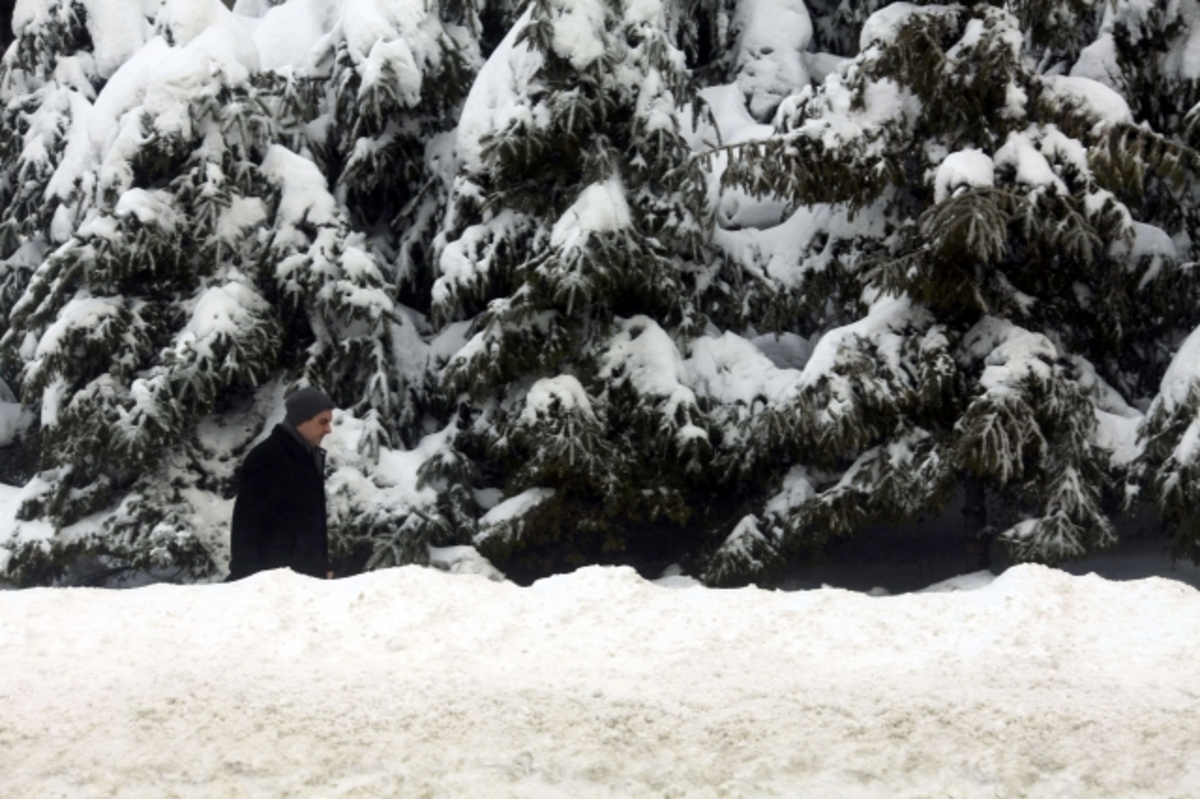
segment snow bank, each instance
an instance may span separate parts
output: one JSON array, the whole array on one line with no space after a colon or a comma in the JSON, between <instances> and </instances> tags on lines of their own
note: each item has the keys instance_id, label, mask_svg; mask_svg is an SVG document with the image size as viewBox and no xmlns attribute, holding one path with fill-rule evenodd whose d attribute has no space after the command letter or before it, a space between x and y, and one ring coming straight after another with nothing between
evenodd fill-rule
<instances>
[{"instance_id":1,"label":"snow bank","mask_svg":"<svg viewBox=\"0 0 1200 799\"><path fill-rule=\"evenodd\" d=\"M1142 797L1200 795L1200 672L1200 592L1164 579L1118 584L1026 565L971 590L876 598L831 589L799 593L660 588L623 569L588 568L525 588L411 566L328 583L274 571L231 585L150 587L128 591L36 590L0 594L0 740L0 776L9 797L297 795L348 796L840 796Z\"/></svg>"}]
</instances>

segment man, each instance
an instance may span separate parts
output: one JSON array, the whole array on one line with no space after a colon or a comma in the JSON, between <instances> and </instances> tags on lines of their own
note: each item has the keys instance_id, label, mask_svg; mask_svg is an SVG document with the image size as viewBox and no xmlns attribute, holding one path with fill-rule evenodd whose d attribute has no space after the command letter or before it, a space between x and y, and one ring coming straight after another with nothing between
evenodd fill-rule
<instances>
[{"instance_id":1,"label":"man","mask_svg":"<svg viewBox=\"0 0 1200 799\"><path fill-rule=\"evenodd\" d=\"M275 426L270 435L250 451L243 463L231 527L231 561L228 581L237 580L263 570L285 567L309 576L330 578L324 478L325 452L319 446L324 437L330 433L334 402L320 390L305 387L295 392L285 400L286 415L283 422Z\"/></svg>"}]
</instances>

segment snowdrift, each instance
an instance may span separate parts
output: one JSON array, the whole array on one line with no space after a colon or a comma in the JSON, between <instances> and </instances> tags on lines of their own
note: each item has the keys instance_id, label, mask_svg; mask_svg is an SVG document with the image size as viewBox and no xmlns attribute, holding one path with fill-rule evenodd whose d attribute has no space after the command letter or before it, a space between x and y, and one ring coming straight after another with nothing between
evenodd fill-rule
<instances>
[{"instance_id":1,"label":"snowdrift","mask_svg":"<svg viewBox=\"0 0 1200 799\"><path fill-rule=\"evenodd\" d=\"M154 586L126 591L42 589L0 594L0 780L5 796L542 796L1135 797L1200 795L1200 592L1163 578L1121 584L1025 565L973 590L875 598L834 589L792 593L669 588L643 581L628 569L588 568L525 588L408 566L328 583L276 571L227 586Z\"/></svg>"}]
</instances>

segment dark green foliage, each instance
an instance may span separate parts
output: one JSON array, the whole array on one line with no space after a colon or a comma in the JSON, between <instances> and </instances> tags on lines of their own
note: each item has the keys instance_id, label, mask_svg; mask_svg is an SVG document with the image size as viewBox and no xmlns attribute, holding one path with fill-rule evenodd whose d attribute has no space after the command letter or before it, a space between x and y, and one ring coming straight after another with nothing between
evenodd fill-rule
<instances>
[{"instance_id":1,"label":"dark green foliage","mask_svg":"<svg viewBox=\"0 0 1200 799\"><path fill-rule=\"evenodd\" d=\"M555 50L556 10L552 2L538 2L516 41L543 59L521 100L531 110L481 139L477 166L463 174L442 253L444 275L435 288L435 318L442 322L473 316L473 339L446 364L444 387L461 397L473 422L455 432L454 455L438 455L422 470L428 481L438 476L443 505L460 515L470 505L465 488L500 487L507 496L536 495L543 499L501 523L484 522L478 540L483 553L531 573L642 553L658 527L687 524L712 450L700 408L648 390L635 362L626 364L626 348L646 345L672 353L705 324L699 309L699 260L713 260L704 173L689 159L682 106L695 95L671 42L678 31L658 20L623 18L619 4L603 4L608 19L594 33L606 43L601 55L575 62ZM476 458L482 462L475 470L441 468Z\"/></svg>"},{"instance_id":2,"label":"dark green foliage","mask_svg":"<svg viewBox=\"0 0 1200 799\"><path fill-rule=\"evenodd\" d=\"M962 476L976 477L1017 506L1037 509L1035 516L1004 534L1016 558L1057 561L1116 541L1104 504L1123 469L1097 441L1097 412L1112 412L1111 386L1133 399L1153 394L1170 354L1158 342L1196 322L1197 284L1190 270L1169 257L1144 255L1135 241L1149 222L1177 230L1179 215L1136 218L1148 178L1182 191L1196 175L1192 151L1151 130L1117 122L1070 96L1029 68L1021 48L1029 43L1066 53L1080 44L1050 36L1051 17L1089 14L1087 7L1017 8L1017 17L981 4L973 7L917 9L887 40L875 41L834 84L785 104L779 137L735 148L722 182L757 195L776 195L799 207L824 203L888 217L893 233L854 275L878 314L882 295L900 297L914 306L890 332L907 343L938 331L939 348L901 346L899 364L889 369L879 344L897 352L889 337L843 337L829 372L802 389L790 403L766 410L749 423L773 462L811 464L837 477L814 480L789 513L766 516L785 520L766 541L777 549L795 541L821 542L827 535L847 535L872 524L905 521L942 508ZM959 151L986 153L986 183L957 183L946 156ZM914 435L923 443L903 471L892 473L881 453ZM806 290L826 292L800 303L814 308L832 294L827 281L805 283ZM849 138L833 132L845 125L862 125L861 133Z\"/></svg>"},{"instance_id":3,"label":"dark green foliage","mask_svg":"<svg viewBox=\"0 0 1200 799\"><path fill-rule=\"evenodd\" d=\"M5 371L27 405L42 410L40 470L19 513L22 519L43 518L61 529L100 512L81 549L62 549L57 540L13 554L8 570L21 573L25 557L56 563L87 552L127 571L179 567L192 579L211 574L222 554L210 521L193 505L199 492L228 489L228 468L200 450L197 425L230 412L230 400L279 383L312 383L326 389L353 421L361 458L369 461L414 435L416 393L399 371L394 336L406 322L396 315L392 272L377 262L375 247L393 245L352 228L391 224L396 208L384 219L365 219L357 200L370 204L388 196L407 203L410 186L392 164L374 163L375 173L334 186L344 202L329 192L330 181L301 151L331 144L311 138L326 101L349 117L355 136L385 135L391 125L425 137L443 129L473 65L469 41L443 41L453 57L434 72L442 91L426 90L424 107L413 112L394 98L363 91L359 108L350 108L359 84L343 71L344 86L310 73L203 69L190 93L160 86L156 102L128 111L116 125L115 142L137 142L100 163L71 163L80 173L66 205L14 201L6 211L19 221L15 254L1 265L0 301L7 324L0 345ZM0 126L6 155L27 130L46 128L55 134L24 151L45 154L39 162L19 166L37 177L21 184L32 198L46 192L72 123L69 91L97 89L33 83L48 78L54 58L91 43L64 35L55 18L30 26L5 60L4 92L26 92ZM336 556L348 560L365 537L390 530L406 512L363 512L361 499L342 481L334 493ZM387 157L424 160L412 139ZM405 546L427 558L420 536ZM262 416L253 414L232 424L262 424ZM55 13L71 24L80 22L61 7ZM49 580L54 569L29 566Z\"/></svg>"},{"instance_id":4,"label":"dark green foliage","mask_svg":"<svg viewBox=\"0 0 1200 799\"><path fill-rule=\"evenodd\" d=\"M233 466L214 464L200 427L227 417L261 427L272 391L301 382L323 386L346 412L345 438L359 448L330 484L333 556L343 570L429 562L429 547L473 542L520 579L591 562L682 563L712 586L774 581L793 560L863 529L939 514L964 480L1024 515L1000 535L1016 558L1056 561L1114 543L1111 507L1152 495L1184 555L1200 559L1192 442L1200 394L1185 363L1198 303L1200 92L1181 55L1194 23L1178 5L1091 0L895 4L810 0L814 37L802 59L813 83L756 94L747 111L776 125L772 136L697 153L701 139L721 143L697 87L741 81L748 8L723 0L654 4L444 3L366 49L338 27L304 68L203 75L175 109L134 108L119 122L128 148L89 165L69 151L106 76L96 70L83 6L64 0L22 31L0 69L0 373L41 416L39 468L21 515L64 526L99 512L86 535L13 549L7 578L22 584L63 580L74 558L91 557L113 572L181 567L191 579L219 571L220 549L196 529L195 492L230 492ZM415 489L369 464L402 448L420 465ZM510 96L468 99L484 53ZM751 342L768 332L790 336L788 364ZM737 214L759 200L783 216ZM180 34L163 17L154 24L181 48ZM1147 408L1141 442L1129 435ZM714 196L734 210L714 215Z\"/></svg>"}]
</instances>

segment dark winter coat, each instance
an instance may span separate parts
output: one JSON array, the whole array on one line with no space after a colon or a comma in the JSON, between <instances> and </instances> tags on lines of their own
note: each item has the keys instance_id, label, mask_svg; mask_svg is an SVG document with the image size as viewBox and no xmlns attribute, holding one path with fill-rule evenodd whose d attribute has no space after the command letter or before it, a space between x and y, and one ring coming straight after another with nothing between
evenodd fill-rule
<instances>
[{"instance_id":1,"label":"dark winter coat","mask_svg":"<svg viewBox=\"0 0 1200 799\"><path fill-rule=\"evenodd\" d=\"M269 436L249 452L243 464L232 520L230 580L237 580L262 570L289 567L297 572L324 579L329 569L328 542L324 480L310 449L282 425L276 425Z\"/></svg>"}]
</instances>

